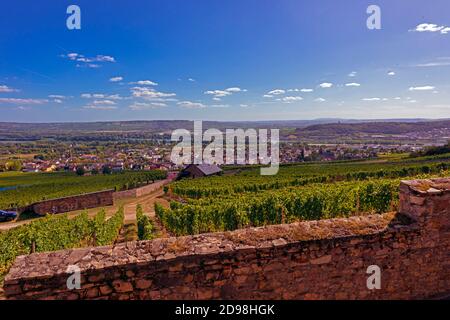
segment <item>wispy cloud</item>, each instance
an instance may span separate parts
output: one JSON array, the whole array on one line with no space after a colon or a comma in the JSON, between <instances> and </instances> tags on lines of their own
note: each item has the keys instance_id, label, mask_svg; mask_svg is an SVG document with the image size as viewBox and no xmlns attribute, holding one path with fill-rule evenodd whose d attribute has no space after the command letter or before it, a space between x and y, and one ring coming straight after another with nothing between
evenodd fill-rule
<instances>
[{"instance_id":1,"label":"wispy cloud","mask_svg":"<svg viewBox=\"0 0 450 320\"><path fill-rule=\"evenodd\" d=\"M82 54L73 52L74 53L69 53L65 55L63 54L60 56L63 58L68 59L68 60L77 62L76 66L79 67L97 68L101 67L101 63L115 63L116 59L113 57L109 55L97 55L93 57L88 57Z\"/></svg>"},{"instance_id":2,"label":"wispy cloud","mask_svg":"<svg viewBox=\"0 0 450 320\"><path fill-rule=\"evenodd\" d=\"M101 99L116 100L120 100L124 99L124 98L117 94L113 94L111 95L107 94L93 93L85 93L81 94L81 97L87 99Z\"/></svg>"},{"instance_id":3,"label":"wispy cloud","mask_svg":"<svg viewBox=\"0 0 450 320\"><path fill-rule=\"evenodd\" d=\"M299 96L289 96L281 98L281 102L282 101L285 103L291 103L303 100L303 98Z\"/></svg>"},{"instance_id":4,"label":"wispy cloud","mask_svg":"<svg viewBox=\"0 0 450 320\"><path fill-rule=\"evenodd\" d=\"M434 59L434 61L427 62L425 63L421 63L413 65L413 67L435 67L446 66L450 66L450 57L439 57L441 58Z\"/></svg>"},{"instance_id":5,"label":"wispy cloud","mask_svg":"<svg viewBox=\"0 0 450 320\"><path fill-rule=\"evenodd\" d=\"M348 87L359 87L362 85L358 83L346 83L345 86Z\"/></svg>"},{"instance_id":6,"label":"wispy cloud","mask_svg":"<svg viewBox=\"0 0 450 320\"><path fill-rule=\"evenodd\" d=\"M387 74L390 76L394 76L397 74L393 71L389 71Z\"/></svg>"},{"instance_id":7,"label":"wispy cloud","mask_svg":"<svg viewBox=\"0 0 450 320\"><path fill-rule=\"evenodd\" d=\"M140 80L135 82L130 82L130 84L134 84L142 86L156 86L159 84L155 82L150 80Z\"/></svg>"},{"instance_id":8,"label":"wispy cloud","mask_svg":"<svg viewBox=\"0 0 450 320\"><path fill-rule=\"evenodd\" d=\"M152 88L144 87L134 87L130 89L134 97L138 97L143 98L148 100L161 99L177 96L176 95L175 93L167 93L158 91Z\"/></svg>"},{"instance_id":9,"label":"wispy cloud","mask_svg":"<svg viewBox=\"0 0 450 320\"><path fill-rule=\"evenodd\" d=\"M51 94L53 95L49 95L48 98L52 99L53 102L58 104L62 104L64 101L64 100L68 98L69 97L67 97L63 95L59 95Z\"/></svg>"},{"instance_id":10,"label":"wispy cloud","mask_svg":"<svg viewBox=\"0 0 450 320\"><path fill-rule=\"evenodd\" d=\"M414 29L410 31L419 32L433 32L431 33L437 32L441 34L446 34L450 33L450 27L443 25L440 26L436 24L430 23L423 23L416 26L415 29Z\"/></svg>"},{"instance_id":11,"label":"wispy cloud","mask_svg":"<svg viewBox=\"0 0 450 320\"><path fill-rule=\"evenodd\" d=\"M41 99L21 98L0 98L0 103L17 104L33 105L40 104L48 103L50 101L47 99Z\"/></svg>"},{"instance_id":12,"label":"wispy cloud","mask_svg":"<svg viewBox=\"0 0 450 320\"><path fill-rule=\"evenodd\" d=\"M435 89L435 87L433 86L419 86L415 87L411 87L410 86L409 91L430 91Z\"/></svg>"},{"instance_id":13,"label":"wispy cloud","mask_svg":"<svg viewBox=\"0 0 450 320\"><path fill-rule=\"evenodd\" d=\"M232 95L232 94L241 92L245 92L248 90L246 89L242 89L238 87L232 87L222 90L209 90L204 92L205 95L212 95L214 100L216 101L220 101L222 99L221 98Z\"/></svg>"},{"instance_id":14,"label":"wispy cloud","mask_svg":"<svg viewBox=\"0 0 450 320\"><path fill-rule=\"evenodd\" d=\"M14 92L18 92L19 90L12 88L11 88L6 85L0 85L0 93L7 93Z\"/></svg>"},{"instance_id":15,"label":"wispy cloud","mask_svg":"<svg viewBox=\"0 0 450 320\"><path fill-rule=\"evenodd\" d=\"M116 105L116 102L111 100L95 100L91 103L94 105Z\"/></svg>"},{"instance_id":16,"label":"wispy cloud","mask_svg":"<svg viewBox=\"0 0 450 320\"><path fill-rule=\"evenodd\" d=\"M185 101L181 101L176 104L184 108L193 109L197 109L204 108L208 107L205 104L197 102Z\"/></svg>"},{"instance_id":17,"label":"wispy cloud","mask_svg":"<svg viewBox=\"0 0 450 320\"><path fill-rule=\"evenodd\" d=\"M115 76L117 77L113 77L108 80L111 82L119 82L123 80L123 77L121 76Z\"/></svg>"},{"instance_id":18,"label":"wispy cloud","mask_svg":"<svg viewBox=\"0 0 450 320\"><path fill-rule=\"evenodd\" d=\"M356 71L353 71L349 73L348 76L351 77L356 77L357 73Z\"/></svg>"},{"instance_id":19,"label":"wispy cloud","mask_svg":"<svg viewBox=\"0 0 450 320\"><path fill-rule=\"evenodd\" d=\"M132 110L138 111L143 110L154 109L164 107L168 106L166 105L168 104L157 102L147 103L137 102L136 102L131 105L128 107Z\"/></svg>"},{"instance_id":20,"label":"wispy cloud","mask_svg":"<svg viewBox=\"0 0 450 320\"><path fill-rule=\"evenodd\" d=\"M47 96L52 99L66 99L66 96L62 95L56 95L55 94Z\"/></svg>"},{"instance_id":21,"label":"wispy cloud","mask_svg":"<svg viewBox=\"0 0 450 320\"><path fill-rule=\"evenodd\" d=\"M323 98L317 98L313 101L318 102L324 102L327 100Z\"/></svg>"},{"instance_id":22,"label":"wispy cloud","mask_svg":"<svg viewBox=\"0 0 450 320\"><path fill-rule=\"evenodd\" d=\"M276 89L269 91L267 94L271 96L276 95L281 95L286 93L287 92L283 89Z\"/></svg>"},{"instance_id":23,"label":"wispy cloud","mask_svg":"<svg viewBox=\"0 0 450 320\"><path fill-rule=\"evenodd\" d=\"M383 99L376 97L372 97L374 98L364 98L361 100L366 101L380 101Z\"/></svg>"},{"instance_id":24,"label":"wispy cloud","mask_svg":"<svg viewBox=\"0 0 450 320\"><path fill-rule=\"evenodd\" d=\"M319 87L324 88L331 88L333 85L333 83L325 82L320 84L319 83Z\"/></svg>"},{"instance_id":25,"label":"wispy cloud","mask_svg":"<svg viewBox=\"0 0 450 320\"><path fill-rule=\"evenodd\" d=\"M87 105L83 107L83 109L100 110L113 110L117 109L117 106L112 106L96 105Z\"/></svg>"}]
</instances>

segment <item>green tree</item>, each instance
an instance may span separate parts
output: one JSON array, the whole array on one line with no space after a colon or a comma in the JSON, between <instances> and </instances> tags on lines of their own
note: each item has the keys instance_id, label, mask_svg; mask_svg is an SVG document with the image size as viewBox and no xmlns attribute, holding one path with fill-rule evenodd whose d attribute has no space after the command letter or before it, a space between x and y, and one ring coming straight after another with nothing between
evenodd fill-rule
<instances>
[{"instance_id":1,"label":"green tree","mask_svg":"<svg viewBox=\"0 0 450 320\"><path fill-rule=\"evenodd\" d=\"M110 167L106 165L104 167L103 165L102 172L104 174L111 174L112 172L112 171L111 167Z\"/></svg>"},{"instance_id":2,"label":"green tree","mask_svg":"<svg viewBox=\"0 0 450 320\"><path fill-rule=\"evenodd\" d=\"M78 166L76 169L76 174L79 176L83 176L85 174L85 170L83 166Z\"/></svg>"},{"instance_id":3,"label":"green tree","mask_svg":"<svg viewBox=\"0 0 450 320\"><path fill-rule=\"evenodd\" d=\"M5 167L6 171L20 171L22 168L22 163L18 160L11 160L6 162Z\"/></svg>"}]
</instances>

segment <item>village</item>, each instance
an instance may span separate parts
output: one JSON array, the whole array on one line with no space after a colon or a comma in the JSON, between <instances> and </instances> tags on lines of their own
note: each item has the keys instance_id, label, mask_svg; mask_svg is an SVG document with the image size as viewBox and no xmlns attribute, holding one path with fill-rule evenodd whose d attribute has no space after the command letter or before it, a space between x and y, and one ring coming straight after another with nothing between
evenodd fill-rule
<instances>
[{"instance_id":1,"label":"village","mask_svg":"<svg viewBox=\"0 0 450 320\"><path fill-rule=\"evenodd\" d=\"M77 172L85 174L114 173L126 170L159 170L170 171L182 168L171 161L172 144L167 143L153 146L127 145L121 148L94 147L86 148L78 148L71 144L66 149L60 148L50 152L43 147L40 153L20 154L20 156L14 153L14 149L2 149L3 153L0 157L0 171L45 172ZM400 153L407 153L419 151L423 148L410 145L350 144L307 144L287 142L280 144L280 164L317 161L355 160L377 158L379 154Z\"/></svg>"}]
</instances>

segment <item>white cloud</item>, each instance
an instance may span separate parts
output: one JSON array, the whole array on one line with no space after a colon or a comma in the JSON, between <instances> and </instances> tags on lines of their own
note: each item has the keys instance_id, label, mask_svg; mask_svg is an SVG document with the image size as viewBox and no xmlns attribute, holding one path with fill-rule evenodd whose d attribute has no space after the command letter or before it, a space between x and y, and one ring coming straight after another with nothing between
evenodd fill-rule
<instances>
[{"instance_id":1,"label":"white cloud","mask_svg":"<svg viewBox=\"0 0 450 320\"><path fill-rule=\"evenodd\" d=\"M119 76L115 77L113 77L108 80L111 82L118 82L123 80L123 77Z\"/></svg>"},{"instance_id":2,"label":"white cloud","mask_svg":"<svg viewBox=\"0 0 450 320\"><path fill-rule=\"evenodd\" d=\"M266 94L262 96L265 98L271 98L275 97L272 95Z\"/></svg>"},{"instance_id":3,"label":"white cloud","mask_svg":"<svg viewBox=\"0 0 450 320\"><path fill-rule=\"evenodd\" d=\"M188 81L195 82L196 80L192 78L188 78Z\"/></svg>"},{"instance_id":4,"label":"white cloud","mask_svg":"<svg viewBox=\"0 0 450 320\"><path fill-rule=\"evenodd\" d=\"M97 55L94 60L94 61L107 62L116 62L114 57L106 55Z\"/></svg>"},{"instance_id":5,"label":"white cloud","mask_svg":"<svg viewBox=\"0 0 450 320\"><path fill-rule=\"evenodd\" d=\"M18 90L11 88L5 85L0 85L0 93L4 93L17 92Z\"/></svg>"},{"instance_id":6,"label":"white cloud","mask_svg":"<svg viewBox=\"0 0 450 320\"><path fill-rule=\"evenodd\" d=\"M20 98L0 98L0 103L19 104L31 105L32 104L41 104L46 103L49 101L46 99L38 99Z\"/></svg>"},{"instance_id":7,"label":"white cloud","mask_svg":"<svg viewBox=\"0 0 450 320\"><path fill-rule=\"evenodd\" d=\"M299 96L286 96L288 97L284 97L280 100L286 103L292 103L294 102L303 100L303 98Z\"/></svg>"},{"instance_id":8,"label":"white cloud","mask_svg":"<svg viewBox=\"0 0 450 320\"><path fill-rule=\"evenodd\" d=\"M436 24L428 23L424 23L417 25L415 29L411 31L420 32L438 32L442 34L448 34L450 31L450 27L446 26L440 26Z\"/></svg>"},{"instance_id":9,"label":"white cloud","mask_svg":"<svg viewBox=\"0 0 450 320\"><path fill-rule=\"evenodd\" d=\"M124 99L124 98L117 94L110 95L106 94L93 93L83 93L82 95L81 93L81 97L87 99L103 99L116 100L120 100Z\"/></svg>"},{"instance_id":10,"label":"white cloud","mask_svg":"<svg viewBox=\"0 0 450 320\"><path fill-rule=\"evenodd\" d=\"M389 71L387 74L390 76L394 76L397 74L393 71Z\"/></svg>"},{"instance_id":11,"label":"white cloud","mask_svg":"<svg viewBox=\"0 0 450 320\"><path fill-rule=\"evenodd\" d=\"M95 105L116 105L116 102L115 102L111 100L94 100L93 103Z\"/></svg>"},{"instance_id":12,"label":"white cloud","mask_svg":"<svg viewBox=\"0 0 450 320\"><path fill-rule=\"evenodd\" d=\"M210 105L210 107L215 108L228 108L231 106L227 104L212 104L214 105Z\"/></svg>"},{"instance_id":13,"label":"white cloud","mask_svg":"<svg viewBox=\"0 0 450 320\"><path fill-rule=\"evenodd\" d=\"M64 103L63 102L63 100L59 99L54 99L53 102L60 104Z\"/></svg>"},{"instance_id":14,"label":"white cloud","mask_svg":"<svg viewBox=\"0 0 450 320\"><path fill-rule=\"evenodd\" d=\"M114 57L107 55L97 55L93 57L86 57L85 55L78 53L70 53L66 55L61 55L62 58L66 58L72 61L74 61L78 62L76 66L78 67L99 68L101 65L97 63L115 63L116 61Z\"/></svg>"},{"instance_id":15,"label":"white cloud","mask_svg":"<svg viewBox=\"0 0 450 320\"><path fill-rule=\"evenodd\" d=\"M50 95L47 97L54 99L66 99L66 96L62 95Z\"/></svg>"},{"instance_id":16,"label":"white cloud","mask_svg":"<svg viewBox=\"0 0 450 320\"><path fill-rule=\"evenodd\" d=\"M300 90L301 92L308 93L315 91L314 90L310 88L304 88Z\"/></svg>"},{"instance_id":17,"label":"white cloud","mask_svg":"<svg viewBox=\"0 0 450 320\"><path fill-rule=\"evenodd\" d=\"M209 90L204 92L204 94L214 96L213 100L220 101L220 97L221 98L232 95L232 94L241 92L245 92L247 91L246 89L242 89L238 87L232 87L222 90Z\"/></svg>"},{"instance_id":18,"label":"white cloud","mask_svg":"<svg viewBox=\"0 0 450 320\"><path fill-rule=\"evenodd\" d=\"M154 109L158 108L165 107L168 105L164 103L155 102L149 103L147 103L136 102L129 106L130 109L137 111L141 110Z\"/></svg>"},{"instance_id":19,"label":"white cloud","mask_svg":"<svg viewBox=\"0 0 450 320\"><path fill-rule=\"evenodd\" d=\"M285 94L286 91L282 89L275 89L270 91L266 94L270 96L276 95L280 95Z\"/></svg>"},{"instance_id":20,"label":"white cloud","mask_svg":"<svg viewBox=\"0 0 450 320\"><path fill-rule=\"evenodd\" d=\"M244 108L248 108L250 106L247 104L240 104L240 107Z\"/></svg>"},{"instance_id":21,"label":"white cloud","mask_svg":"<svg viewBox=\"0 0 450 320\"><path fill-rule=\"evenodd\" d=\"M324 88L331 88L333 85L333 83L323 82L325 83L321 83L319 86L319 87Z\"/></svg>"},{"instance_id":22,"label":"white cloud","mask_svg":"<svg viewBox=\"0 0 450 320\"><path fill-rule=\"evenodd\" d=\"M225 91L234 93L239 92L245 92L248 90L246 89L242 89L238 87L232 87L225 89Z\"/></svg>"},{"instance_id":23,"label":"white cloud","mask_svg":"<svg viewBox=\"0 0 450 320\"><path fill-rule=\"evenodd\" d=\"M129 83L131 84L135 84L143 86L156 86L159 84L150 80L141 80L139 81Z\"/></svg>"},{"instance_id":24,"label":"white cloud","mask_svg":"<svg viewBox=\"0 0 450 320\"><path fill-rule=\"evenodd\" d=\"M418 64L414 65L414 67L433 67L446 66L450 66L450 61L444 61L448 59L441 58L440 61L431 62Z\"/></svg>"},{"instance_id":25,"label":"white cloud","mask_svg":"<svg viewBox=\"0 0 450 320\"><path fill-rule=\"evenodd\" d=\"M362 85L358 83L348 83L346 84L345 85L345 86L350 87L359 87Z\"/></svg>"},{"instance_id":26,"label":"white cloud","mask_svg":"<svg viewBox=\"0 0 450 320\"><path fill-rule=\"evenodd\" d=\"M353 71L347 75L350 77L355 77L357 74L357 72L355 71Z\"/></svg>"},{"instance_id":27,"label":"white cloud","mask_svg":"<svg viewBox=\"0 0 450 320\"><path fill-rule=\"evenodd\" d=\"M206 108L206 105L205 105L201 103L188 101L180 101L182 102L178 102L177 104L182 107L185 108L193 109Z\"/></svg>"},{"instance_id":28,"label":"white cloud","mask_svg":"<svg viewBox=\"0 0 450 320\"><path fill-rule=\"evenodd\" d=\"M364 101L380 101L383 99L376 97L372 98L365 98L361 99Z\"/></svg>"},{"instance_id":29,"label":"white cloud","mask_svg":"<svg viewBox=\"0 0 450 320\"><path fill-rule=\"evenodd\" d=\"M85 67L90 68L97 69L95 68L99 68L102 66L98 64L77 64L76 67L81 68Z\"/></svg>"},{"instance_id":30,"label":"white cloud","mask_svg":"<svg viewBox=\"0 0 450 320\"><path fill-rule=\"evenodd\" d=\"M324 102L327 100L323 98L317 98L313 101L320 102Z\"/></svg>"},{"instance_id":31,"label":"white cloud","mask_svg":"<svg viewBox=\"0 0 450 320\"><path fill-rule=\"evenodd\" d=\"M233 93L223 90L207 90L209 91L205 91L204 94L209 95L214 95L216 98L223 97L227 96L232 94Z\"/></svg>"},{"instance_id":32,"label":"white cloud","mask_svg":"<svg viewBox=\"0 0 450 320\"><path fill-rule=\"evenodd\" d=\"M134 87L130 89L134 97L139 97L150 100L172 97L176 96L176 94L174 93L167 93L156 91L155 89L146 87Z\"/></svg>"},{"instance_id":33,"label":"white cloud","mask_svg":"<svg viewBox=\"0 0 450 320\"><path fill-rule=\"evenodd\" d=\"M111 106L95 105L87 105L82 108L84 109L101 110L114 110L118 108L115 106Z\"/></svg>"},{"instance_id":34,"label":"white cloud","mask_svg":"<svg viewBox=\"0 0 450 320\"><path fill-rule=\"evenodd\" d=\"M420 86L416 87L411 87L410 86L409 91L430 91L435 89L435 87L433 86Z\"/></svg>"}]
</instances>

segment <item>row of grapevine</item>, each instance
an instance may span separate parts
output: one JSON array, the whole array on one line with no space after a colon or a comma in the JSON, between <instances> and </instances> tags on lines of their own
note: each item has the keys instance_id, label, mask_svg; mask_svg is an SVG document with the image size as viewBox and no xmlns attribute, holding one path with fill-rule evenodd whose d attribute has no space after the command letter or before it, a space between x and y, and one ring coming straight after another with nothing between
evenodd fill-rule
<instances>
[{"instance_id":1,"label":"row of grapevine","mask_svg":"<svg viewBox=\"0 0 450 320\"><path fill-rule=\"evenodd\" d=\"M122 208L110 218L106 221L104 210L100 211L94 219L90 220L86 211L73 218L69 218L68 214L60 215L50 215L27 224L0 233L0 277L5 274L17 256L34 252L39 252L52 251L77 247L89 244L105 245L110 244L116 239L123 224L123 210Z\"/></svg>"},{"instance_id":2,"label":"row of grapevine","mask_svg":"<svg viewBox=\"0 0 450 320\"><path fill-rule=\"evenodd\" d=\"M142 206L139 203L136 208L136 215L138 234L138 239L141 240L150 240L154 238L155 237L154 230L154 226L150 218L144 214Z\"/></svg>"},{"instance_id":3,"label":"row of grapevine","mask_svg":"<svg viewBox=\"0 0 450 320\"><path fill-rule=\"evenodd\" d=\"M96 223L94 229L93 227L95 245L101 246L104 245L109 245L113 243L117 238L123 225L124 217L124 209L122 206L112 217L102 223ZM103 218L104 220L104 214L100 213Z\"/></svg>"}]
</instances>

